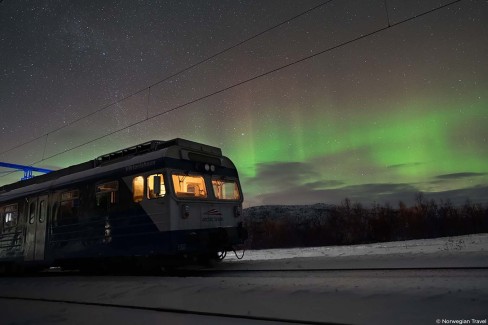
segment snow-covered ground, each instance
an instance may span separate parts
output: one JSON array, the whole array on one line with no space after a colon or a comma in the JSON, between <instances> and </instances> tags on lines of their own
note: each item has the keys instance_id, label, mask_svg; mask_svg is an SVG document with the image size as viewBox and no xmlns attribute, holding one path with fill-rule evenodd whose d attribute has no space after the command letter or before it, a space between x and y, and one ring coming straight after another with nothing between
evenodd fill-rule
<instances>
[{"instance_id":1,"label":"snow-covered ground","mask_svg":"<svg viewBox=\"0 0 488 325\"><path fill-rule=\"evenodd\" d=\"M8 296L104 303L161 308L187 309L197 311L260 316L312 321L351 324L445 324L451 321L464 321L474 324L473 319L485 322L488 317L488 273L487 269L463 270L406 270L344 271L310 272L306 269L327 267L338 268L399 267L488 266L488 234L468 236L365 245L298 249L251 251L240 261L230 258L218 266L233 269L305 269L301 272L244 272L218 273L212 276L170 277L143 277L115 276L93 277L69 275L52 276L32 278L0 278L0 296ZM23 302L24 312L20 313L13 308L20 304L0 298L0 315L5 323L81 324L92 318L81 314L86 308L73 307L69 305L53 308L43 308L35 302ZM123 313L124 324L143 322L144 318L140 311L129 312L125 309ZM119 318L104 318L93 318L93 324L107 324ZM196 320L190 319L180 323L191 323Z\"/></svg>"},{"instance_id":2,"label":"snow-covered ground","mask_svg":"<svg viewBox=\"0 0 488 325\"><path fill-rule=\"evenodd\" d=\"M304 248L270 249L264 250L249 250L245 252L245 260L261 260L286 259L298 257L302 258L307 257L325 257L379 255L388 254L419 254L472 252L477 252L488 251L488 234L476 234L471 235L430 239L413 240L394 242L390 242L361 245L339 246L316 247ZM229 254L226 260L231 261L236 261L237 259L233 254Z\"/></svg>"}]
</instances>

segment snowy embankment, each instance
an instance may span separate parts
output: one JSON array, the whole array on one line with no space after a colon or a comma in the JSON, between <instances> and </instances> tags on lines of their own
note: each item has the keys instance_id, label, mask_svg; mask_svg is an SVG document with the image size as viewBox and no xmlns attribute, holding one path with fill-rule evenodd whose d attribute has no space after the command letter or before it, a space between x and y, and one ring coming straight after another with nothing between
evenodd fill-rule
<instances>
[{"instance_id":1,"label":"snowy embankment","mask_svg":"<svg viewBox=\"0 0 488 325\"><path fill-rule=\"evenodd\" d=\"M298 248L255 250L246 251L244 258L245 263L237 263L237 258L231 252L219 267L233 269L255 269L286 268L290 269L343 268L429 268L452 267L488 267L488 233L471 235L430 239L378 243L363 245L337 246Z\"/></svg>"},{"instance_id":2,"label":"snowy embankment","mask_svg":"<svg viewBox=\"0 0 488 325\"><path fill-rule=\"evenodd\" d=\"M488 251L488 234L476 234L472 235L439 238L377 243L358 245L315 247L277 249L255 250L246 251L244 260L259 260L286 259L298 257L330 257L368 255L399 254L430 254L452 252L477 252ZM229 260L238 260L231 254L226 258Z\"/></svg>"}]
</instances>

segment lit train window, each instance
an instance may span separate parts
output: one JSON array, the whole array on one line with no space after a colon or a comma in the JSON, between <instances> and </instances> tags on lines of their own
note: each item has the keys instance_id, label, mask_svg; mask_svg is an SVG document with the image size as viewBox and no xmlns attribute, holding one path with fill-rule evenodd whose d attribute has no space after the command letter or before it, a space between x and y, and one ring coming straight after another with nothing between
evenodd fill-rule
<instances>
[{"instance_id":1,"label":"lit train window","mask_svg":"<svg viewBox=\"0 0 488 325\"><path fill-rule=\"evenodd\" d=\"M213 178L212 183L214 194L217 199L226 200L238 200L240 199L240 195L238 186L236 181L228 180L214 179Z\"/></svg>"},{"instance_id":2,"label":"lit train window","mask_svg":"<svg viewBox=\"0 0 488 325\"><path fill-rule=\"evenodd\" d=\"M137 203L142 201L143 200L144 190L144 180L143 176L138 176L134 178L132 183L133 187L133 201Z\"/></svg>"},{"instance_id":3,"label":"lit train window","mask_svg":"<svg viewBox=\"0 0 488 325\"><path fill-rule=\"evenodd\" d=\"M147 177L147 197L148 199L152 199L156 198L163 197L165 196L166 192L163 175L161 174L154 174Z\"/></svg>"},{"instance_id":4,"label":"lit train window","mask_svg":"<svg viewBox=\"0 0 488 325\"><path fill-rule=\"evenodd\" d=\"M201 176L189 175L173 174L172 177L174 189L175 193L177 197L190 198L207 198L207 193L204 178Z\"/></svg>"}]
</instances>

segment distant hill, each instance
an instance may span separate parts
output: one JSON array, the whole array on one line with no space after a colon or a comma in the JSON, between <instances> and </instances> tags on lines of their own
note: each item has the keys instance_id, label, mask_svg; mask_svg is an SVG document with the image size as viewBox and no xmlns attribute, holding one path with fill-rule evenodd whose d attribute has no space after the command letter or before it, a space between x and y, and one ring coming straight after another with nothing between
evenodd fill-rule
<instances>
[{"instance_id":1,"label":"distant hill","mask_svg":"<svg viewBox=\"0 0 488 325\"><path fill-rule=\"evenodd\" d=\"M287 220L291 222L300 222L308 220L330 216L331 212L336 209L337 206L320 203L316 204L310 205L266 205L247 208L243 210L243 215L245 219L253 222L267 220Z\"/></svg>"},{"instance_id":2,"label":"distant hill","mask_svg":"<svg viewBox=\"0 0 488 325\"><path fill-rule=\"evenodd\" d=\"M448 200L438 203L433 200L427 201L420 198L415 206L408 207L400 203L397 209L389 205L380 205L376 204L367 208L358 203L352 203L346 199L339 205L318 204L308 205L269 205L252 207L243 209L244 223L249 232L248 248L254 248L297 247L356 244L462 235L480 233L488 233L488 206L477 204L467 203L462 206L453 206Z\"/></svg>"}]
</instances>

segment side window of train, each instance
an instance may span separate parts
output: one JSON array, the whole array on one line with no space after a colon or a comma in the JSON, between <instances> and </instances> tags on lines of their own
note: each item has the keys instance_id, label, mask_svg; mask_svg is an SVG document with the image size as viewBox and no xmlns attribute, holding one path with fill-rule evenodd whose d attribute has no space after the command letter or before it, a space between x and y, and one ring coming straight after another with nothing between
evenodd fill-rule
<instances>
[{"instance_id":1,"label":"side window of train","mask_svg":"<svg viewBox=\"0 0 488 325\"><path fill-rule=\"evenodd\" d=\"M29 224L33 224L35 220L36 211L36 202L34 201L29 204Z\"/></svg>"},{"instance_id":2,"label":"side window of train","mask_svg":"<svg viewBox=\"0 0 488 325\"><path fill-rule=\"evenodd\" d=\"M52 207L51 212L51 217L53 222L50 224L54 224L56 226L58 225L58 221L59 207L59 203L57 202L55 202Z\"/></svg>"},{"instance_id":3,"label":"side window of train","mask_svg":"<svg viewBox=\"0 0 488 325\"><path fill-rule=\"evenodd\" d=\"M97 202L96 202L98 207L106 207L108 203L111 204L116 204L118 199L118 181L111 181L113 182L108 182L100 184L96 186L96 198Z\"/></svg>"},{"instance_id":4,"label":"side window of train","mask_svg":"<svg viewBox=\"0 0 488 325\"><path fill-rule=\"evenodd\" d=\"M58 219L58 225L72 224L78 222L79 204L79 190L74 190L72 191L68 191L61 194L60 209Z\"/></svg>"},{"instance_id":5,"label":"side window of train","mask_svg":"<svg viewBox=\"0 0 488 325\"><path fill-rule=\"evenodd\" d=\"M137 203L141 202L143 200L144 190L144 177L142 176L135 176L132 183L133 187L133 201Z\"/></svg>"},{"instance_id":6,"label":"side window of train","mask_svg":"<svg viewBox=\"0 0 488 325\"><path fill-rule=\"evenodd\" d=\"M154 174L147 177L147 198L149 199L153 199L165 196L166 192L163 175L161 174Z\"/></svg>"},{"instance_id":7,"label":"side window of train","mask_svg":"<svg viewBox=\"0 0 488 325\"><path fill-rule=\"evenodd\" d=\"M2 217L4 229L10 227L17 225L18 213L18 205L16 204L12 204L14 205L9 205L4 207L2 213Z\"/></svg>"},{"instance_id":8,"label":"side window of train","mask_svg":"<svg viewBox=\"0 0 488 325\"><path fill-rule=\"evenodd\" d=\"M39 203L39 222L42 223L46 220L47 212L47 204L46 200L41 200Z\"/></svg>"}]
</instances>

